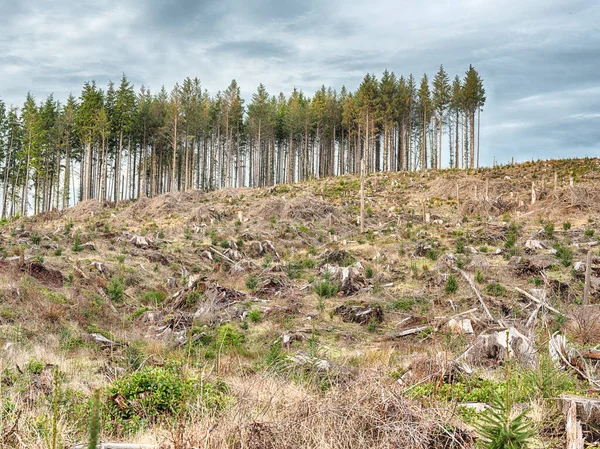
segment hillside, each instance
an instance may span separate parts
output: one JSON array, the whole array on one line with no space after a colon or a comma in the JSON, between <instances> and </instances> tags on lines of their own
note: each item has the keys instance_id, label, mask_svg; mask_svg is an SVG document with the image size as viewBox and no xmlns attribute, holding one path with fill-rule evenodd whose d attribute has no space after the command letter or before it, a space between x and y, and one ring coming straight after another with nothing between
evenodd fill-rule
<instances>
[{"instance_id":1,"label":"hillside","mask_svg":"<svg viewBox=\"0 0 600 449\"><path fill-rule=\"evenodd\" d=\"M0 345L1 397L0 438L6 447L66 447L87 441L95 393L99 392L100 440L146 443L163 447L312 448L475 447L477 413L511 385L511 399L533 427L533 447L565 447L565 421L558 395L566 393L596 397L595 346L600 340L600 159L539 162L471 171L399 172L367 176L365 234L360 233L360 178L349 176L257 189L230 189L211 192L187 191L112 206L87 200L68 210L3 223L0 229ZM583 303L587 253L591 250L589 305ZM587 442L600 440L592 421L583 428ZM551 345L564 335L566 346L554 352Z\"/></svg>"}]
</instances>

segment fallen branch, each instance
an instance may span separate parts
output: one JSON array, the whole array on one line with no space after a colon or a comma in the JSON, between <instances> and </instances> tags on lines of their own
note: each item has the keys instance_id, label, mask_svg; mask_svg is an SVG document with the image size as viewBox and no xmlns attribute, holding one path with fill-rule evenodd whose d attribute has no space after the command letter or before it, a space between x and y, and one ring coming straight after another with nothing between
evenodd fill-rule
<instances>
[{"instance_id":1,"label":"fallen branch","mask_svg":"<svg viewBox=\"0 0 600 449\"><path fill-rule=\"evenodd\" d=\"M514 287L514 290L521 294L525 296L529 299L533 301L551 311L559 315L562 315L561 312L546 303L535 297L529 293L517 287Z\"/></svg>"},{"instance_id":2,"label":"fallen branch","mask_svg":"<svg viewBox=\"0 0 600 449\"><path fill-rule=\"evenodd\" d=\"M96 449L155 449L156 447L155 445L145 444L120 443L119 443L99 443ZM78 444L70 447L70 449L83 449L87 447L87 444Z\"/></svg>"},{"instance_id":3,"label":"fallen branch","mask_svg":"<svg viewBox=\"0 0 600 449\"><path fill-rule=\"evenodd\" d=\"M210 246L209 248L215 253L223 258L233 264L237 263L233 261L233 260L226 256L222 253L214 248L215 247Z\"/></svg>"},{"instance_id":4,"label":"fallen branch","mask_svg":"<svg viewBox=\"0 0 600 449\"><path fill-rule=\"evenodd\" d=\"M473 281L468 277L467 273L457 267L452 267L457 271L465 278L469 284L471 288L476 295L485 312L489 319L495 322L504 327L504 323L502 321L494 319L492 315L484 301L481 295L477 289Z\"/></svg>"},{"instance_id":5,"label":"fallen branch","mask_svg":"<svg viewBox=\"0 0 600 449\"><path fill-rule=\"evenodd\" d=\"M433 327L429 325L425 325L423 326L419 326L414 328L408 329L402 331L389 334L384 337L384 339L389 340L399 338L410 335L416 334L428 329L432 328Z\"/></svg>"}]
</instances>

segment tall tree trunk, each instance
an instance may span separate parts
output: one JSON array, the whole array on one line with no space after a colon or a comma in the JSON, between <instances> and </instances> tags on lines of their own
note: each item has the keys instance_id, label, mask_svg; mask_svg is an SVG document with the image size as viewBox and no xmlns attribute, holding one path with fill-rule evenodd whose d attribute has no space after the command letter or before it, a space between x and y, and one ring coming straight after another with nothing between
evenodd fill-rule
<instances>
[{"instance_id":1,"label":"tall tree trunk","mask_svg":"<svg viewBox=\"0 0 600 449\"><path fill-rule=\"evenodd\" d=\"M11 134L9 144L9 149L4 169L4 185L3 190L2 211L1 218L4 219L6 218L7 206L8 191L9 183L9 174L11 169L12 155L13 146L14 138L14 126L11 130Z\"/></svg>"},{"instance_id":2,"label":"tall tree trunk","mask_svg":"<svg viewBox=\"0 0 600 449\"><path fill-rule=\"evenodd\" d=\"M173 127L172 146L172 163L171 178L170 189L173 193L176 189L176 176L177 154L177 133L178 119L178 115L176 112L174 119Z\"/></svg>"}]
</instances>

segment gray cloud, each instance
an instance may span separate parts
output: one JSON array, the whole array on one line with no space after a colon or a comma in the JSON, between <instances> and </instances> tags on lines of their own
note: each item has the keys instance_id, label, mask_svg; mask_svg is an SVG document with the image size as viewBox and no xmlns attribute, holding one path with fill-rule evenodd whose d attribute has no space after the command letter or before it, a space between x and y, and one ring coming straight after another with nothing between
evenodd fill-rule
<instances>
[{"instance_id":1,"label":"gray cloud","mask_svg":"<svg viewBox=\"0 0 600 449\"><path fill-rule=\"evenodd\" d=\"M142 83L156 91L164 84L168 89L186 76L198 77L210 92L224 89L235 77L247 99L261 81L272 94L298 87L310 94L322 85L355 90L365 73L379 74L386 68L399 75L413 73L418 80L425 71L432 76L442 63L450 74L462 76L472 63L484 78L488 99L482 115L481 144L483 161L546 157L595 155L600 154L600 3L587 0L506 0L502 2L429 0L426 5L416 1L377 0L369 3L359 0L306 1L278 0L134 0L127 2L108 0L69 2L65 0L28 0L0 3L3 31L0 35L0 96L8 103L21 104L28 90L40 99L52 92L62 100L71 92L78 96L83 82L94 78L102 87L111 79L118 81L123 70L138 88Z\"/></svg>"}]
</instances>

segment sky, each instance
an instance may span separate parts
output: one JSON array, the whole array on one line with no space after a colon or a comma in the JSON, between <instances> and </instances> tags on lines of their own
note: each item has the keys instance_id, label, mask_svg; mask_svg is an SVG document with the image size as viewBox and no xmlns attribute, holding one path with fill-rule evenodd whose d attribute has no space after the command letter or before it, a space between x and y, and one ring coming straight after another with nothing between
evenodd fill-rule
<instances>
[{"instance_id":1,"label":"sky","mask_svg":"<svg viewBox=\"0 0 600 449\"><path fill-rule=\"evenodd\" d=\"M91 1L42 0L0 1L0 98L8 104L21 105L29 91L40 101L51 93L63 101L71 91L77 97L84 82L94 79L104 87L110 78L117 83L124 71L138 89L142 84L157 92L163 84L169 89L186 77L198 77L211 94L225 89L233 78L240 84L243 96L248 99L261 82L271 94L288 93L295 87L311 94L322 85L355 90L366 73L380 74L386 68L398 75L433 76L442 63L451 76L462 76L472 63L483 79L487 98L481 121L481 163L489 165L495 159L501 162L566 157L600 156L600 0L434 0L422 1L390 0L250 0L99 0Z\"/></svg>"}]
</instances>

